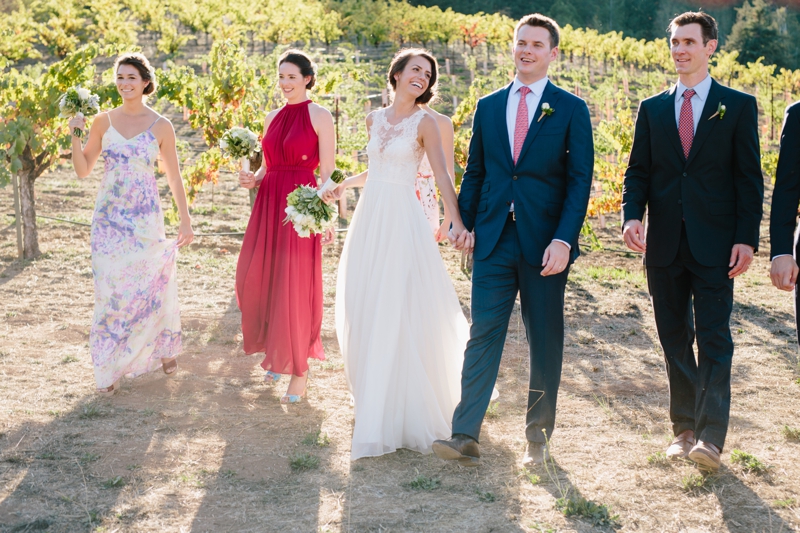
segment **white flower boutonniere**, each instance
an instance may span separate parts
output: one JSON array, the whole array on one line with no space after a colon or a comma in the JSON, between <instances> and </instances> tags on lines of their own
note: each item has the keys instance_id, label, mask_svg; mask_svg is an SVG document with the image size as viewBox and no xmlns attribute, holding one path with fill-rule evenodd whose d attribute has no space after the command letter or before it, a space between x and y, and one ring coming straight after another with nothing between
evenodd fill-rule
<instances>
[{"instance_id":1,"label":"white flower boutonniere","mask_svg":"<svg viewBox=\"0 0 800 533\"><path fill-rule=\"evenodd\" d=\"M546 102L545 102L541 104L541 114L537 120L537 122L541 121L545 116L550 116L554 111L554 109Z\"/></svg>"},{"instance_id":2,"label":"white flower boutonniere","mask_svg":"<svg viewBox=\"0 0 800 533\"><path fill-rule=\"evenodd\" d=\"M726 106L724 105L720 102L718 105L717 111L712 115L710 116L708 120L710 120L718 116L721 121L724 117L726 110Z\"/></svg>"}]
</instances>

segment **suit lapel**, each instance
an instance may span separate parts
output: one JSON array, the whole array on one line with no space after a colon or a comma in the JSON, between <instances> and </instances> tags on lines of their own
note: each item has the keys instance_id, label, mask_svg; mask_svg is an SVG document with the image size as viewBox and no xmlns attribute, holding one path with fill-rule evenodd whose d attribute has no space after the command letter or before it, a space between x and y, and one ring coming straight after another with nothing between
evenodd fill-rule
<instances>
[{"instance_id":1,"label":"suit lapel","mask_svg":"<svg viewBox=\"0 0 800 533\"><path fill-rule=\"evenodd\" d=\"M548 81L540 99L539 104L533 115L533 119L531 123L521 150L517 163L520 162L538 134L541 128L547 121L555 120L559 119L556 116L558 108L556 105L560 95L555 85ZM552 116L546 116L539 119L541 115L541 104L548 103L553 110Z\"/></svg>"},{"instance_id":2,"label":"suit lapel","mask_svg":"<svg viewBox=\"0 0 800 533\"><path fill-rule=\"evenodd\" d=\"M660 109L658 113L659 115L667 137L677 152L681 159L685 161L685 157L680 139L675 116L675 92L677 88L677 83L662 96Z\"/></svg>"},{"instance_id":3,"label":"suit lapel","mask_svg":"<svg viewBox=\"0 0 800 533\"><path fill-rule=\"evenodd\" d=\"M502 119L494 121L497 128L497 133L498 137L501 141L502 148L510 167L514 167L509 139L506 116L507 114L507 103L513 83L508 85L505 89L497 93L494 103L493 116L497 117Z\"/></svg>"},{"instance_id":4,"label":"suit lapel","mask_svg":"<svg viewBox=\"0 0 800 533\"><path fill-rule=\"evenodd\" d=\"M686 167L690 164L717 123L720 119L716 117L712 120L708 119L717 112L719 105L724 97L722 96L719 84L713 79L693 140L691 149L688 157L686 161Z\"/></svg>"}]
</instances>

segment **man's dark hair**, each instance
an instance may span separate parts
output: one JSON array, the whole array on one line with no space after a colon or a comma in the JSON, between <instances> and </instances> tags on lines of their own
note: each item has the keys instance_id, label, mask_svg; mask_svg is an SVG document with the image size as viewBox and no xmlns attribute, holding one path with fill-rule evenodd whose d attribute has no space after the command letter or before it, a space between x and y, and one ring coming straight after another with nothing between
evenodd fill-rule
<instances>
[{"instance_id":1,"label":"man's dark hair","mask_svg":"<svg viewBox=\"0 0 800 533\"><path fill-rule=\"evenodd\" d=\"M703 38L703 45L707 44L709 40L718 40L718 26L716 20L709 14L701 12L686 12L679 15L672 20L667 28L667 32L670 33L677 27L692 24L698 24L701 26Z\"/></svg>"},{"instance_id":2,"label":"man's dark hair","mask_svg":"<svg viewBox=\"0 0 800 533\"><path fill-rule=\"evenodd\" d=\"M555 48L559 45L560 39L560 28L556 21L539 13L527 15L521 18L515 27L514 36L516 38L520 28L526 25L545 28L550 34L551 48Z\"/></svg>"}]
</instances>

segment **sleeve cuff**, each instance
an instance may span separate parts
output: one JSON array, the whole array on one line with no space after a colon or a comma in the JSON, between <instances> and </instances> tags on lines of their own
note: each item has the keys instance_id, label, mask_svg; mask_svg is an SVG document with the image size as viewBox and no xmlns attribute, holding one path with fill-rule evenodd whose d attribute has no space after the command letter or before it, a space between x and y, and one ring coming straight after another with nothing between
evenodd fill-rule
<instances>
[{"instance_id":1,"label":"sleeve cuff","mask_svg":"<svg viewBox=\"0 0 800 533\"><path fill-rule=\"evenodd\" d=\"M786 256L793 257L792 254L779 254L772 257L771 261L773 261L777 258Z\"/></svg>"},{"instance_id":2,"label":"sleeve cuff","mask_svg":"<svg viewBox=\"0 0 800 533\"><path fill-rule=\"evenodd\" d=\"M567 242L560 239L554 239L550 242L558 242L562 243L567 246L568 250L571 250L571 245Z\"/></svg>"}]
</instances>

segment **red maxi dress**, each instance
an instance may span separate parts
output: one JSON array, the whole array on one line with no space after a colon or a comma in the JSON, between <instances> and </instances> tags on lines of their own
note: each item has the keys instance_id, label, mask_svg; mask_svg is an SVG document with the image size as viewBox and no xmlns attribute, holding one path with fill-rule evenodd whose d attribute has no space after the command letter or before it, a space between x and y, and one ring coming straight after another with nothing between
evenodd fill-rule
<instances>
[{"instance_id":1,"label":"red maxi dress","mask_svg":"<svg viewBox=\"0 0 800 533\"><path fill-rule=\"evenodd\" d=\"M321 236L299 237L291 223L284 224L287 196L299 185L317 186L314 171L319 163L318 137L311 123L308 101L297 104L286 104L274 117L262 142L263 155L266 163L266 175L261 183L245 233L236 271L236 296L241 313L244 350L247 354L265 352L262 368L278 373L301 376L308 368L308 358L325 360L320 335L323 310Z\"/></svg>"}]
</instances>

